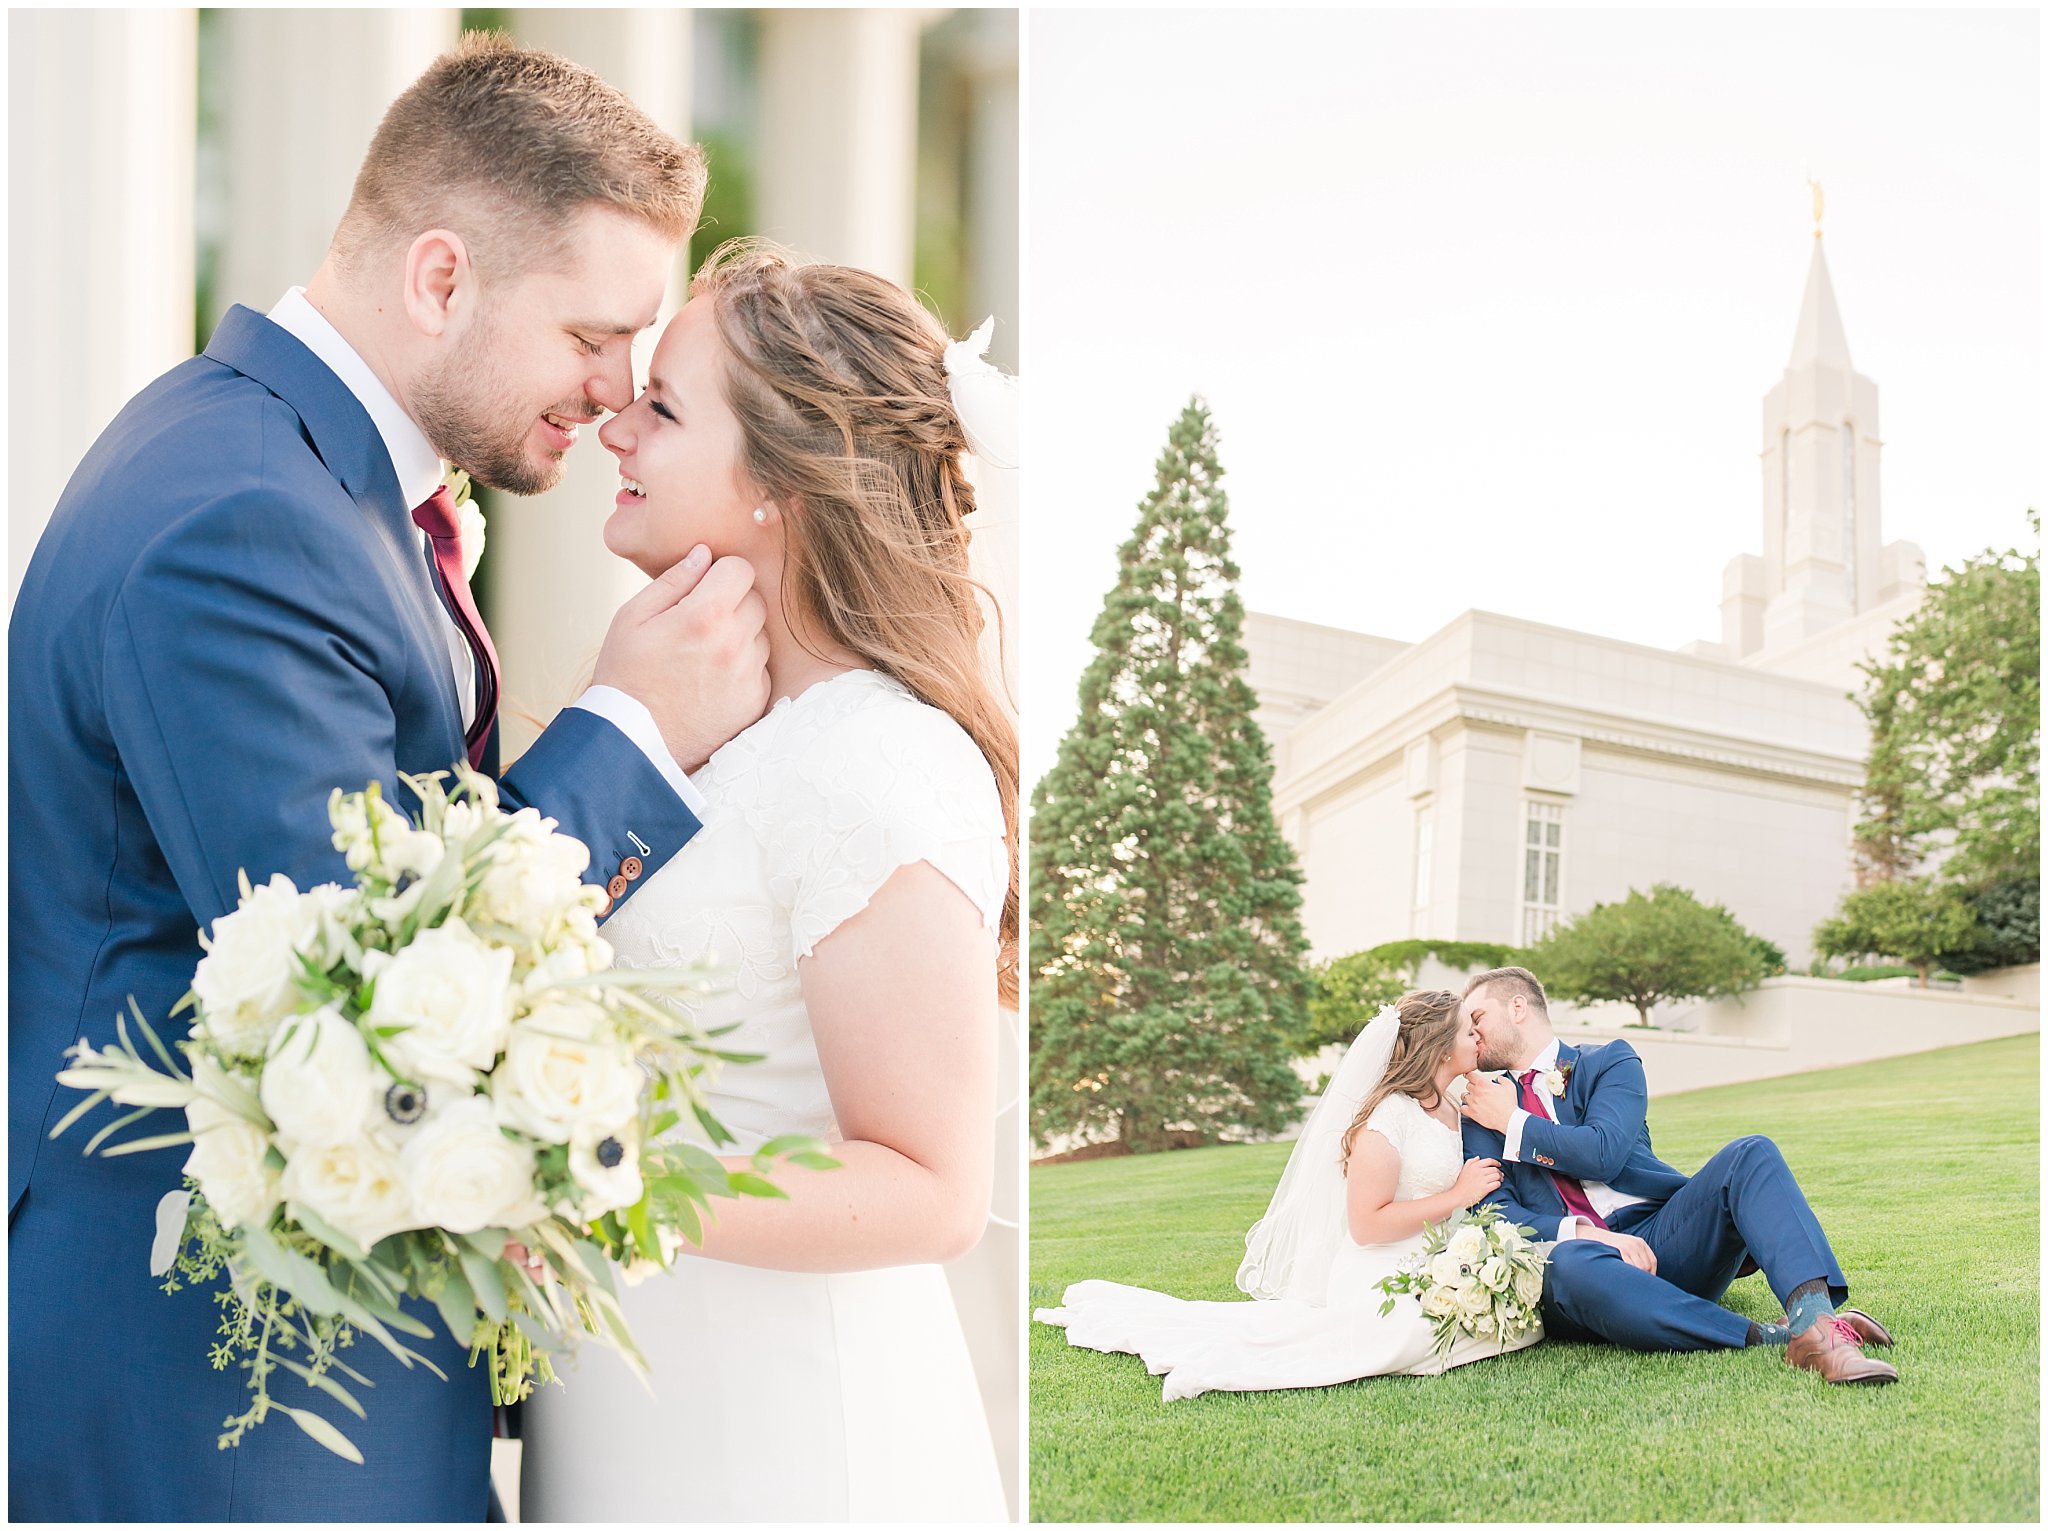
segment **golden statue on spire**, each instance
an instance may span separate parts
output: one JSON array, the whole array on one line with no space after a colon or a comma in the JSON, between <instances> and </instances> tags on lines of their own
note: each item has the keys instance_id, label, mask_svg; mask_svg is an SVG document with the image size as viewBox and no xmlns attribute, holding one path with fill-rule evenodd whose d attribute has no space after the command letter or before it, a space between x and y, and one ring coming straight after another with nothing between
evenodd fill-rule
<instances>
[{"instance_id":1,"label":"golden statue on spire","mask_svg":"<svg viewBox=\"0 0 2048 1531\"><path fill-rule=\"evenodd\" d=\"M1811 195L1814 224L1814 239L1821 239L1824 208L1824 199L1820 182L1808 176L1808 184Z\"/></svg>"}]
</instances>

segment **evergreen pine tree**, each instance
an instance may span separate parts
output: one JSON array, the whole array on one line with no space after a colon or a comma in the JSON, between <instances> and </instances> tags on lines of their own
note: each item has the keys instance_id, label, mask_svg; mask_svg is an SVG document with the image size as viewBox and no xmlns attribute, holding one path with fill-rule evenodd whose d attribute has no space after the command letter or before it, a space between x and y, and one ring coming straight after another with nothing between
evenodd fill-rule
<instances>
[{"instance_id":1,"label":"evergreen pine tree","mask_svg":"<svg viewBox=\"0 0 2048 1531\"><path fill-rule=\"evenodd\" d=\"M1036 1134L1107 1129L1133 1151L1170 1146L1175 1128L1278 1130L1295 1117L1303 1087L1289 1063L1307 991L1297 866L1272 814L1270 750L1252 715L1256 699L1243 677L1243 609L1235 588L1214 426L1198 398L1177 419L1092 636L1097 652L1081 680L1079 715L1034 793L1031 832L1032 1114Z\"/></svg>"}]
</instances>

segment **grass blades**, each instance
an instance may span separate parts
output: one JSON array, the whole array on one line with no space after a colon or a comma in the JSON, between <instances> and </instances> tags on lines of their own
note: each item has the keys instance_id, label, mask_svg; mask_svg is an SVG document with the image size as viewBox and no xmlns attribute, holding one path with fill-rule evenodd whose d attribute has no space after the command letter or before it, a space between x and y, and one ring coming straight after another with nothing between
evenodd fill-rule
<instances>
[{"instance_id":1,"label":"grass blades","mask_svg":"<svg viewBox=\"0 0 2048 1531\"><path fill-rule=\"evenodd\" d=\"M1432 1378L1373 1378L1330 1389L1206 1395L1168 1405L1138 1358L1068 1348L1059 1329L1030 1325L1031 1513L1035 1521L1714 1521L2039 1520L2039 1038L2027 1036L1651 1101L1650 1128L1660 1155L1691 1171L1731 1138L1759 1132L1777 1141L1812 1203L1851 1282L1851 1300L1893 1331L1901 1382L1884 1388L1829 1387L1769 1349L1656 1356L1554 1341ZM1031 1305L1053 1306L1068 1283L1093 1276L1152 1286L1189 1298L1232 1298L1244 1231L1263 1210L1290 1146L1267 1143L1049 1166L1031 1172ZM1726 1305L1759 1320L1782 1312L1760 1275L1731 1287Z\"/></svg>"}]
</instances>

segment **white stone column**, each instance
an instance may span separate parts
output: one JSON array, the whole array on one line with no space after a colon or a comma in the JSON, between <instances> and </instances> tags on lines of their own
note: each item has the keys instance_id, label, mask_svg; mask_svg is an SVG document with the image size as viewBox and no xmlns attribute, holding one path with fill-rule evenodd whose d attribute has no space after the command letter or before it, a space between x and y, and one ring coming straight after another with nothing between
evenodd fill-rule
<instances>
[{"instance_id":1,"label":"white stone column","mask_svg":"<svg viewBox=\"0 0 2048 1531\"><path fill-rule=\"evenodd\" d=\"M9 294L11 411L8 456L10 604L54 504L89 446L133 394L194 351L193 195L196 129L197 13L192 10L37 10L14 10L9 17Z\"/></svg>"},{"instance_id":2,"label":"white stone column","mask_svg":"<svg viewBox=\"0 0 2048 1531\"><path fill-rule=\"evenodd\" d=\"M896 9L770 10L760 13L760 147L756 168L758 230L807 256L866 268L908 286L913 279L913 260L919 41L928 11Z\"/></svg>"},{"instance_id":3,"label":"white stone column","mask_svg":"<svg viewBox=\"0 0 2048 1531\"><path fill-rule=\"evenodd\" d=\"M221 13L225 89L221 93L227 192L216 296L223 312L234 302L265 312L288 287L308 282L324 257L375 129L394 99L458 39L460 10L436 8L340 10L228 9Z\"/></svg>"},{"instance_id":4,"label":"white stone column","mask_svg":"<svg viewBox=\"0 0 2048 1531\"><path fill-rule=\"evenodd\" d=\"M963 326L977 323L990 312L999 318L989 359L1014 371L1019 364L1020 222L1020 140L1018 16L1015 11L990 10L977 13L977 37L966 58L970 105L972 165L967 208L968 252L967 310L958 320Z\"/></svg>"},{"instance_id":5,"label":"white stone column","mask_svg":"<svg viewBox=\"0 0 2048 1531\"><path fill-rule=\"evenodd\" d=\"M543 495L523 498L502 493L492 495L489 548L483 570L491 629L504 671L503 759L509 763L586 683L616 607L647 583L643 575L605 549L601 532L618 488L617 463L597 440L595 426L584 429L559 486ZM686 10L532 9L510 13L520 42L562 55L593 71L626 94L659 125L686 142L690 136L691 15ZM680 251L661 316L664 324L681 300L686 273ZM634 346L635 383L643 383L660 324Z\"/></svg>"}]
</instances>

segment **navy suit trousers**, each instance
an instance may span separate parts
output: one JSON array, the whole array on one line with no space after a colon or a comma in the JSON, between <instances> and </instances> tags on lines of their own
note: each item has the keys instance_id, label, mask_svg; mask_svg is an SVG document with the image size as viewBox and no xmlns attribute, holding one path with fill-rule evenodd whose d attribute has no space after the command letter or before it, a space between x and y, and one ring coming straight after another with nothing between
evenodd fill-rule
<instances>
[{"instance_id":1,"label":"navy suit trousers","mask_svg":"<svg viewBox=\"0 0 2048 1531\"><path fill-rule=\"evenodd\" d=\"M1602 1340L1645 1351L1740 1347L1746 1342L1749 1320L1717 1304L1747 1255L1754 1257L1780 1302L1809 1279L1825 1279L1837 1304L1847 1297L1846 1282L1822 1231L1775 1143L1755 1135L1728 1144L1666 1202L1620 1208L1609 1222L1615 1231L1643 1238L1657 1258L1656 1275L1631 1267L1613 1247L1581 1238L1556 1244L1546 1276L1543 1315L1547 1332L1557 1338Z\"/></svg>"}]
</instances>

